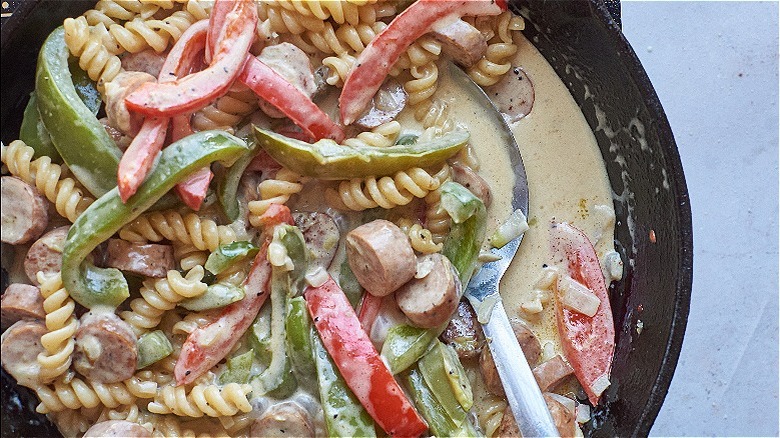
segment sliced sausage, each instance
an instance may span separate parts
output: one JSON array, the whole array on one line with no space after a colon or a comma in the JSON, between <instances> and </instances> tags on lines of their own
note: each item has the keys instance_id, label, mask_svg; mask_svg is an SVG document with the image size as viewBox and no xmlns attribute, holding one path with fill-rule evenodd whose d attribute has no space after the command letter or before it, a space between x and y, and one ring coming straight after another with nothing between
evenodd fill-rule
<instances>
[{"instance_id":1,"label":"sliced sausage","mask_svg":"<svg viewBox=\"0 0 780 438\"><path fill-rule=\"evenodd\" d=\"M40 236L48 225L47 201L36 189L18 178L10 176L4 176L0 179L1 193L0 214L2 222L0 229L0 235L2 242L15 245L25 243Z\"/></svg>"},{"instance_id":2,"label":"sliced sausage","mask_svg":"<svg viewBox=\"0 0 780 438\"><path fill-rule=\"evenodd\" d=\"M156 78L148 73L131 71L121 73L105 85L105 109L109 124L123 133L131 136L135 136L139 130L143 122L143 116L134 112L130 112L125 104L125 97L134 91L142 84L148 82L155 82Z\"/></svg>"},{"instance_id":3,"label":"sliced sausage","mask_svg":"<svg viewBox=\"0 0 780 438\"><path fill-rule=\"evenodd\" d=\"M443 28L431 32L431 36L441 44L442 51L450 56L458 64L467 68L474 66L485 54L488 46L485 37L478 29L462 20L458 20Z\"/></svg>"},{"instance_id":4,"label":"sliced sausage","mask_svg":"<svg viewBox=\"0 0 780 438\"><path fill-rule=\"evenodd\" d=\"M530 366L533 367L538 363L542 353L542 348L538 339L531 329L520 319L512 319L510 322L516 338L517 339Z\"/></svg>"},{"instance_id":5,"label":"sliced sausage","mask_svg":"<svg viewBox=\"0 0 780 438\"><path fill-rule=\"evenodd\" d=\"M556 356L544 362L533 368L533 373L540 388L543 392L548 391L556 386L567 377L573 374L573 368L564 359L561 355L556 355Z\"/></svg>"},{"instance_id":6,"label":"sliced sausage","mask_svg":"<svg viewBox=\"0 0 780 438\"><path fill-rule=\"evenodd\" d=\"M511 123L519 120L529 114L532 110L535 99L535 94L533 82L520 66L513 66L508 74L504 75L496 84L485 88L486 94L490 97L500 112L502 112Z\"/></svg>"},{"instance_id":7,"label":"sliced sausage","mask_svg":"<svg viewBox=\"0 0 780 438\"><path fill-rule=\"evenodd\" d=\"M127 53L122 56L121 60L121 64L124 70L136 72L144 72L156 78L158 78L163 65L167 56L167 53L158 53L153 49L149 49L135 53Z\"/></svg>"},{"instance_id":8,"label":"sliced sausage","mask_svg":"<svg viewBox=\"0 0 780 438\"><path fill-rule=\"evenodd\" d=\"M292 402L285 402L271 407L251 424L250 436L257 437L307 437L314 436L314 431L310 417L306 410L296 403Z\"/></svg>"},{"instance_id":9,"label":"sliced sausage","mask_svg":"<svg viewBox=\"0 0 780 438\"><path fill-rule=\"evenodd\" d=\"M301 91L308 97L311 97L317 89L317 82L314 76L308 55L303 50L290 43L284 42L279 44L268 46L264 48L257 58ZM278 109L266 101L262 100L259 103L260 108L270 117L275 118L281 118L286 117Z\"/></svg>"},{"instance_id":10,"label":"sliced sausage","mask_svg":"<svg viewBox=\"0 0 780 438\"><path fill-rule=\"evenodd\" d=\"M445 329L440 338L444 343L454 348L461 360L477 358L481 352L484 342L484 338L475 313L469 302L462 298L459 303L456 312Z\"/></svg>"},{"instance_id":11,"label":"sliced sausage","mask_svg":"<svg viewBox=\"0 0 780 438\"><path fill-rule=\"evenodd\" d=\"M431 263L431 271L422 278L414 278L399 288L396 293L396 300L400 309L417 327L428 328L438 327L448 321L457 308L461 293L460 286L451 263L446 257L439 253L421 256L421 264Z\"/></svg>"},{"instance_id":12,"label":"sliced sausage","mask_svg":"<svg viewBox=\"0 0 780 438\"><path fill-rule=\"evenodd\" d=\"M2 296L2 300L0 306L1 323L2 327L6 327L20 320L35 320L36 319L43 320L46 315L43 306L43 298L39 289L35 286L18 283L12 283L5 291Z\"/></svg>"},{"instance_id":13,"label":"sliced sausage","mask_svg":"<svg viewBox=\"0 0 780 438\"><path fill-rule=\"evenodd\" d=\"M499 427L494 434L494 436L499 437L521 437L519 429L514 417L509 406L504 411L502 416L502 420Z\"/></svg>"},{"instance_id":14,"label":"sliced sausage","mask_svg":"<svg viewBox=\"0 0 780 438\"><path fill-rule=\"evenodd\" d=\"M54 274L60 271L62 266L62 253L70 226L63 226L50 231L45 234L32 245L28 251L24 261L24 269L29 279L33 284L38 285L37 272L43 272L46 274Z\"/></svg>"},{"instance_id":15,"label":"sliced sausage","mask_svg":"<svg viewBox=\"0 0 780 438\"><path fill-rule=\"evenodd\" d=\"M492 193L489 184L483 178L470 168L461 164L453 163L451 166L453 180L468 189L484 203L487 208L492 204Z\"/></svg>"},{"instance_id":16,"label":"sliced sausage","mask_svg":"<svg viewBox=\"0 0 780 438\"><path fill-rule=\"evenodd\" d=\"M128 324L121 320L115 313L91 311L82 316L80 325L75 335L76 347L73 358L73 367L81 374L87 378L102 383L116 383L130 378L135 371L137 362L136 336Z\"/></svg>"},{"instance_id":17,"label":"sliced sausage","mask_svg":"<svg viewBox=\"0 0 780 438\"><path fill-rule=\"evenodd\" d=\"M127 149L132 141L132 137L126 135L113 126L111 126L107 117L99 118L99 121L104 128L107 133L112 139L119 148L123 151Z\"/></svg>"},{"instance_id":18,"label":"sliced sausage","mask_svg":"<svg viewBox=\"0 0 780 438\"><path fill-rule=\"evenodd\" d=\"M539 341L530 329L521 321L517 319L513 319L510 323L523 352L530 366L534 366L538 361L541 354L541 347ZM503 387L491 353L489 348L484 347L480 356L480 369L487 388L491 393L498 395L504 395Z\"/></svg>"},{"instance_id":19,"label":"sliced sausage","mask_svg":"<svg viewBox=\"0 0 780 438\"><path fill-rule=\"evenodd\" d=\"M334 257L337 249L340 237L340 233L337 225L332 217L324 213L316 212L306 212L304 213L294 213L293 218L296 224L302 232L306 245L309 251L309 265L314 268L319 267L327 269Z\"/></svg>"},{"instance_id":20,"label":"sliced sausage","mask_svg":"<svg viewBox=\"0 0 780 438\"><path fill-rule=\"evenodd\" d=\"M45 350L39 339L48 331L42 321L18 321L3 333L0 348L0 354L2 358L2 366L19 384L27 387L34 388L39 384L40 365L36 357Z\"/></svg>"},{"instance_id":21,"label":"sliced sausage","mask_svg":"<svg viewBox=\"0 0 780 438\"><path fill-rule=\"evenodd\" d=\"M124 420L109 420L97 423L90 427L82 437L86 438L113 437L120 437L143 438L151 437L151 432L139 424Z\"/></svg>"},{"instance_id":22,"label":"sliced sausage","mask_svg":"<svg viewBox=\"0 0 780 438\"><path fill-rule=\"evenodd\" d=\"M354 124L365 129L372 129L389 122L395 119L406 106L408 95L400 82L393 78L389 78L384 83L372 100L370 105L366 112Z\"/></svg>"},{"instance_id":23,"label":"sliced sausage","mask_svg":"<svg viewBox=\"0 0 780 438\"><path fill-rule=\"evenodd\" d=\"M561 437L570 437L574 436L575 430L575 414L549 393L544 393L543 396L552 417L555 425Z\"/></svg>"},{"instance_id":24,"label":"sliced sausage","mask_svg":"<svg viewBox=\"0 0 780 438\"><path fill-rule=\"evenodd\" d=\"M152 244L138 244L129 242L122 239L109 239L107 247L107 252L105 264L109 267L113 267L123 271L130 272L148 277L161 278L166 276L168 271L175 269L175 265L173 249L172 245Z\"/></svg>"},{"instance_id":25,"label":"sliced sausage","mask_svg":"<svg viewBox=\"0 0 780 438\"><path fill-rule=\"evenodd\" d=\"M367 291L376 296L386 296L414 277L416 272L417 260L408 238L398 226L386 220L379 219L360 226L349 232L346 237L346 249L349 265L358 281Z\"/></svg>"}]
</instances>

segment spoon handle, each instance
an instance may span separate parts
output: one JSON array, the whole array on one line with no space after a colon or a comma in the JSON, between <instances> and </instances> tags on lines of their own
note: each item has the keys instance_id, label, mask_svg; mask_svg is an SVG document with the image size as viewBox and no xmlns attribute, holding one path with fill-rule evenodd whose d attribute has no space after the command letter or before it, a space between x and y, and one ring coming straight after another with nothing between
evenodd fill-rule
<instances>
[{"instance_id":1,"label":"spoon handle","mask_svg":"<svg viewBox=\"0 0 780 438\"><path fill-rule=\"evenodd\" d=\"M486 338L504 388L510 408L516 420L520 432L523 437L558 437L559 435L541 392L529 365L515 336L502 302L498 301L495 305L489 320L483 327Z\"/></svg>"}]
</instances>

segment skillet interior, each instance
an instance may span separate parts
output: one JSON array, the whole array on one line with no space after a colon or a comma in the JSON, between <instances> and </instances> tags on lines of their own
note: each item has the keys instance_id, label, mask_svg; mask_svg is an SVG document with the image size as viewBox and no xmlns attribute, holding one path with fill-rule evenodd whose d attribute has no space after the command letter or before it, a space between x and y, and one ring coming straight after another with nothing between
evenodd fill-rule
<instances>
[{"instance_id":1,"label":"skillet interior","mask_svg":"<svg viewBox=\"0 0 780 438\"><path fill-rule=\"evenodd\" d=\"M619 25L598 0L521 0L510 2L513 9L529 19L525 35L537 46L569 88L594 132L605 161L615 198L617 220L615 244L626 266L624 279L612 285L610 293L617 330L617 343L612 382L586 431L591 436L647 436L666 394L679 356L688 312L692 278L692 237L690 207L682 168L670 127L655 93L635 54L620 32ZM29 91L33 89L34 73L38 49L48 33L68 16L75 16L89 8L94 1L44 1L23 3L2 27L2 106L1 110L2 140L8 143L16 138ZM55 436L56 432L44 417L34 413L34 397L26 389L17 387L9 376L2 371L2 436ZM611 11L620 10L618 1L608 0ZM636 323L641 320L644 328L639 336ZM655 232L656 242L650 243L650 231Z\"/></svg>"}]
</instances>

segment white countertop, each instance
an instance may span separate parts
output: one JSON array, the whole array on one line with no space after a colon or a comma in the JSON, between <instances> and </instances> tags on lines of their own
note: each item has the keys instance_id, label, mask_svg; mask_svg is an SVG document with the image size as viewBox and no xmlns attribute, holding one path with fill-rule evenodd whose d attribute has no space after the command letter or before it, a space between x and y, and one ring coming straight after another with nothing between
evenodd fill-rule
<instances>
[{"instance_id":1,"label":"white countertop","mask_svg":"<svg viewBox=\"0 0 780 438\"><path fill-rule=\"evenodd\" d=\"M778 214L778 2L699 2L685 1L649 2L623 1L623 30L646 68L669 118L680 152L690 194L694 229L694 278L690 314L680 360L668 394L651 432L654 436L778 436Z\"/></svg>"}]
</instances>

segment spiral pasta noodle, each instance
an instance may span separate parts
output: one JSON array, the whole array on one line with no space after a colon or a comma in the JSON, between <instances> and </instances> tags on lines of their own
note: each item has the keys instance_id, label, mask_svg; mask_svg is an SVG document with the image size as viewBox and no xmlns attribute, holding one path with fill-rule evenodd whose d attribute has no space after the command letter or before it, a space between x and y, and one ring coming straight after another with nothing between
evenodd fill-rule
<instances>
[{"instance_id":1,"label":"spiral pasta noodle","mask_svg":"<svg viewBox=\"0 0 780 438\"><path fill-rule=\"evenodd\" d=\"M261 225L259 221L261 215L267 211L271 204L285 204L291 196L300 192L303 189L302 176L285 168L279 170L274 178L265 180L260 183L258 187L258 191L260 195L260 200L252 201L248 202L249 218L251 225L257 227Z\"/></svg>"},{"instance_id":2,"label":"spiral pasta noodle","mask_svg":"<svg viewBox=\"0 0 780 438\"><path fill-rule=\"evenodd\" d=\"M287 33L296 35L308 31L319 32L323 30L324 26L324 22L312 16L304 16L299 13L265 3L259 1L258 6L258 17L263 22L257 26L260 28L264 28L262 33L267 35L272 33L283 34Z\"/></svg>"},{"instance_id":3,"label":"spiral pasta noodle","mask_svg":"<svg viewBox=\"0 0 780 438\"><path fill-rule=\"evenodd\" d=\"M220 98L214 103L204 108L193 115L192 120L192 127L197 131L219 129L233 131L232 127L236 125L246 116L252 113L258 106L258 98L253 91L245 87L232 89L224 96Z\"/></svg>"},{"instance_id":4,"label":"spiral pasta noodle","mask_svg":"<svg viewBox=\"0 0 780 438\"><path fill-rule=\"evenodd\" d=\"M150 412L160 414L167 414L172 413L179 416L196 417L201 417L205 415L210 417L231 416L241 412L245 413L251 411L252 407L248 399L248 395L251 391L251 386L246 384L230 383L222 387L215 385L195 385L188 394L184 386L166 386L161 388L154 400L147 405Z\"/></svg>"},{"instance_id":5,"label":"spiral pasta noodle","mask_svg":"<svg viewBox=\"0 0 780 438\"><path fill-rule=\"evenodd\" d=\"M83 15L91 26L102 24L107 27L120 22L132 20L137 17L145 19L150 17L156 13L161 7L161 2L156 2L136 0L100 0L93 9L86 11ZM167 9L173 7L173 3L167 2L171 4Z\"/></svg>"},{"instance_id":6,"label":"spiral pasta noodle","mask_svg":"<svg viewBox=\"0 0 780 438\"><path fill-rule=\"evenodd\" d=\"M96 408L83 408L76 410L65 410L50 414L50 418L54 424L56 424L59 430L64 437L73 437L82 436L91 426L99 420L101 412Z\"/></svg>"},{"instance_id":7,"label":"spiral pasta noodle","mask_svg":"<svg viewBox=\"0 0 780 438\"><path fill-rule=\"evenodd\" d=\"M132 378L126 381L112 384L105 384L94 381L85 381L77 377L70 377L66 375L56 379L52 386L44 385L35 389L40 402L35 411L42 413L58 412L68 409L78 409L82 407L91 408L101 405L111 408L134 403L137 398L153 398L158 386L154 382L142 381Z\"/></svg>"},{"instance_id":8,"label":"spiral pasta noodle","mask_svg":"<svg viewBox=\"0 0 780 438\"><path fill-rule=\"evenodd\" d=\"M183 215L177 211L169 210L164 212L152 212L140 216L120 230L120 237L128 241L141 243L148 242L158 242L166 239L170 241L192 245L201 250L215 251L220 245L234 242L236 238L235 231L228 226L217 225L214 221L201 217L194 213Z\"/></svg>"},{"instance_id":9,"label":"spiral pasta noodle","mask_svg":"<svg viewBox=\"0 0 780 438\"><path fill-rule=\"evenodd\" d=\"M136 403L133 404L122 406L116 409L107 408L103 408L99 416L95 422L109 421L114 420L122 420L138 424L144 427L151 433L154 429L153 421L154 419L152 415L146 412L142 411Z\"/></svg>"},{"instance_id":10,"label":"spiral pasta noodle","mask_svg":"<svg viewBox=\"0 0 780 438\"><path fill-rule=\"evenodd\" d=\"M361 8L368 7L367 10L371 11L375 8L371 5L378 0L310 0L306 1L286 0L261 0L266 4L278 6L292 12L296 12L302 16L312 16L320 21L324 21L330 19L339 24L347 23L355 25L360 23L362 18L371 18L375 19L375 14L363 12L361 15Z\"/></svg>"},{"instance_id":11,"label":"spiral pasta noodle","mask_svg":"<svg viewBox=\"0 0 780 438\"><path fill-rule=\"evenodd\" d=\"M325 81L330 85L340 87L341 87L356 61L356 57L349 53L343 53L338 56L330 56L323 59L323 65L327 67L329 71Z\"/></svg>"},{"instance_id":12,"label":"spiral pasta noodle","mask_svg":"<svg viewBox=\"0 0 780 438\"><path fill-rule=\"evenodd\" d=\"M490 23L495 23L495 30L492 32L495 36L490 39L486 53L482 59L475 65L468 70L469 76L478 84L482 86L489 86L498 82L502 76L506 74L511 67L511 59L519 49L512 38L512 31L523 29L524 25L522 18L513 15L510 11L502 13L496 20L491 20ZM487 33L485 30L481 29L483 33Z\"/></svg>"},{"instance_id":13,"label":"spiral pasta noodle","mask_svg":"<svg viewBox=\"0 0 780 438\"><path fill-rule=\"evenodd\" d=\"M51 162L51 157L43 156L33 161L34 150L20 140L16 140L7 145L2 145L2 162L6 164L11 174L18 177L25 182L37 188L49 201L53 203L58 214L73 222L94 200L84 194L78 183L74 179L64 176L67 174L63 166Z\"/></svg>"},{"instance_id":14,"label":"spiral pasta noodle","mask_svg":"<svg viewBox=\"0 0 780 438\"><path fill-rule=\"evenodd\" d=\"M399 171L392 177L386 176L378 179L374 177L350 179L340 182L336 193L330 188L326 193L326 198L330 205L336 208L357 211L379 207L389 209L407 204L415 198L423 198L433 190L437 189L443 181L421 168L413 168L406 171Z\"/></svg>"},{"instance_id":15,"label":"spiral pasta noodle","mask_svg":"<svg viewBox=\"0 0 780 438\"><path fill-rule=\"evenodd\" d=\"M242 413L237 415L229 416L223 416L217 417L223 427L227 433L231 435L235 435L244 429L250 426L254 419L250 414Z\"/></svg>"},{"instance_id":16,"label":"spiral pasta noodle","mask_svg":"<svg viewBox=\"0 0 780 438\"><path fill-rule=\"evenodd\" d=\"M37 359L40 366L40 381L49 382L66 372L70 366L75 345L74 335L80 324L74 315L75 303L63 286L60 273L48 276L40 271L37 276L41 293L44 299L43 305L46 315L45 322L48 332L41 337L41 343L45 350L38 355Z\"/></svg>"},{"instance_id":17,"label":"spiral pasta noodle","mask_svg":"<svg viewBox=\"0 0 780 438\"><path fill-rule=\"evenodd\" d=\"M122 25L114 24L109 27L109 31L117 45L126 51L132 53L136 53L152 47L158 54L166 50L171 40L177 41L183 32L197 20L194 16L185 10L180 10L161 20L149 20L136 18Z\"/></svg>"},{"instance_id":18,"label":"spiral pasta noodle","mask_svg":"<svg viewBox=\"0 0 780 438\"><path fill-rule=\"evenodd\" d=\"M103 90L106 83L114 79L122 70L121 61L116 54L120 52L119 47L112 52L104 42L112 38L103 22L91 27L84 16L75 19L71 18L66 19L63 24L65 31L65 42L72 55L78 58L80 68L86 71L90 79L97 82L98 89Z\"/></svg>"},{"instance_id":19,"label":"spiral pasta noodle","mask_svg":"<svg viewBox=\"0 0 780 438\"><path fill-rule=\"evenodd\" d=\"M166 278L154 279L147 279L140 290L141 297L133 299L130 303L131 310L120 312L122 319L129 324L137 335L141 334L158 326L165 311L173 309L177 303L186 298L196 297L206 292L208 286L202 282L204 271L203 266L195 266L184 277L176 270L168 271Z\"/></svg>"},{"instance_id":20,"label":"spiral pasta noodle","mask_svg":"<svg viewBox=\"0 0 780 438\"><path fill-rule=\"evenodd\" d=\"M367 146L374 147L385 147L392 146L398 138L401 131L401 124L394 120L389 122L384 123L369 131L363 132L353 138L345 140L342 144L352 147L363 147Z\"/></svg>"},{"instance_id":21,"label":"spiral pasta noodle","mask_svg":"<svg viewBox=\"0 0 780 438\"><path fill-rule=\"evenodd\" d=\"M429 254L439 252L443 247L443 245L434 241L431 231L423 227L422 225L407 218L403 218L395 222L403 232L409 237L412 248L416 251L422 254Z\"/></svg>"},{"instance_id":22,"label":"spiral pasta noodle","mask_svg":"<svg viewBox=\"0 0 780 438\"><path fill-rule=\"evenodd\" d=\"M174 257L179 263L179 267L184 271L188 271L197 266L203 266L207 260L209 253L207 250L200 250L191 243L183 244L177 243L173 245L174 251Z\"/></svg>"},{"instance_id":23,"label":"spiral pasta noodle","mask_svg":"<svg viewBox=\"0 0 780 438\"><path fill-rule=\"evenodd\" d=\"M489 395L485 401L479 405L481 408L477 410L477 417L481 427L487 437L494 437L501 424L504 412L507 408L507 402L503 399L497 396Z\"/></svg>"},{"instance_id":24,"label":"spiral pasta noodle","mask_svg":"<svg viewBox=\"0 0 780 438\"><path fill-rule=\"evenodd\" d=\"M425 215L426 219L425 224L427 228L432 234L433 241L438 244L443 242L450 231L451 219L449 215L441 206L441 191L437 189L431 192L425 197L426 207Z\"/></svg>"}]
</instances>

